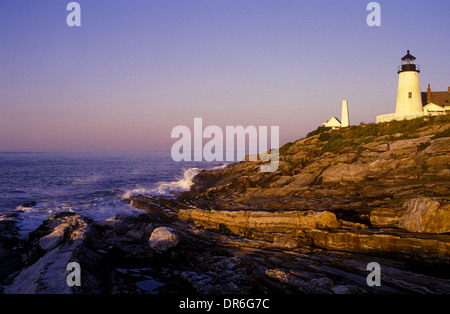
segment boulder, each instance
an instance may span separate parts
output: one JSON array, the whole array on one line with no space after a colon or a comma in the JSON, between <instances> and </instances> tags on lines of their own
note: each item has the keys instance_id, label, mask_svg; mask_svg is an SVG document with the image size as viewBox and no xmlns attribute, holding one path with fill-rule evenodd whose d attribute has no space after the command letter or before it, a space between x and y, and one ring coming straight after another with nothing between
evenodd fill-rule
<instances>
[{"instance_id":1,"label":"boulder","mask_svg":"<svg viewBox=\"0 0 450 314\"><path fill-rule=\"evenodd\" d=\"M190 220L197 224L209 229L222 230L226 230L237 235L248 236L256 232L295 233L303 229L328 228L336 228L341 226L337 219L335 214L328 211L289 211L277 212L255 211L222 211L194 209L181 209L178 213L179 221L185 221Z\"/></svg>"},{"instance_id":2,"label":"boulder","mask_svg":"<svg viewBox=\"0 0 450 314\"><path fill-rule=\"evenodd\" d=\"M427 237L415 237L410 234L404 234L400 232L382 233L378 233L370 230L340 231L313 229L305 231L306 236L312 239L315 246L329 250L334 250L358 253L368 253L372 254L383 253L397 254L404 257L411 259L426 261L436 263L450 263L450 242L448 237L443 236L438 239Z\"/></svg>"},{"instance_id":3,"label":"boulder","mask_svg":"<svg viewBox=\"0 0 450 314\"><path fill-rule=\"evenodd\" d=\"M398 224L400 219L405 212L405 209L387 208L380 207L375 209L370 212L370 221L372 225L377 226L391 226L396 227Z\"/></svg>"},{"instance_id":4,"label":"boulder","mask_svg":"<svg viewBox=\"0 0 450 314\"><path fill-rule=\"evenodd\" d=\"M83 245L85 237L89 229L88 223L80 215L69 212L60 212L52 215L35 231L31 234L32 244L35 240L45 252L43 255L30 251L30 261L36 259L36 261L27 265L19 271L9 285L4 287L3 294L64 294L79 293L81 288L68 286L66 279L68 274L67 266L70 262L79 261L78 255ZM42 233L49 233L44 236L40 237ZM83 278L83 284L87 283Z\"/></svg>"},{"instance_id":5,"label":"boulder","mask_svg":"<svg viewBox=\"0 0 450 314\"><path fill-rule=\"evenodd\" d=\"M37 202L33 201L28 201L24 203L19 206L19 207L24 208L29 208L33 207L37 205Z\"/></svg>"},{"instance_id":6,"label":"boulder","mask_svg":"<svg viewBox=\"0 0 450 314\"><path fill-rule=\"evenodd\" d=\"M67 228L68 227L65 223L61 225L57 226L53 232L46 236L42 237L39 241L39 245L43 250L48 251L53 249L57 247L64 240L64 236Z\"/></svg>"},{"instance_id":7,"label":"boulder","mask_svg":"<svg viewBox=\"0 0 450 314\"><path fill-rule=\"evenodd\" d=\"M399 223L399 227L413 232L432 233L446 233L450 232L450 204L445 200L440 200L422 197L413 199L405 203L404 207L407 209L406 213L402 216Z\"/></svg>"},{"instance_id":8,"label":"boulder","mask_svg":"<svg viewBox=\"0 0 450 314\"><path fill-rule=\"evenodd\" d=\"M120 224L120 220L119 220L115 218L107 218L109 219L97 221L93 223L93 226L101 230L112 229L116 228L115 226L119 224Z\"/></svg>"},{"instance_id":9,"label":"boulder","mask_svg":"<svg viewBox=\"0 0 450 314\"><path fill-rule=\"evenodd\" d=\"M331 166L322 173L323 183L335 183L344 182L348 181L353 182L363 181L371 172L363 165L355 164L348 164L340 163L336 165Z\"/></svg>"},{"instance_id":10,"label":"boulder","mask_svg":"<svg viewBox=\"0 0 450 314\"><path fill-rule=\"evenodd\" d=\"M308 186L316 182L318 175L318 173L309 173L303 172L299 174L294 176L293 179L294 177L293 183L292 181L291 186L297 187L300 186Z\"/></svg>"},{"instance_id":11,"label":"boulder","mask_svg":"<svg viewBox=\"0 0 450 314\"><path fill-rule=\"evenodd\" d=\"M408 149L415 150L416 150L418 145L424 143L428 141L428 137L423 137L425 138L416 138L400 140L396 140L389 143L390 152L391 151L407 151Z\"/></svg>"},{"instance_id":12,"label":"boulder","mask_svg":"<svg viewBox=\"0 0 450 314\"><path fill-rule=\"evenodd\" d=\"M130 230L127 232L127 236L131 238L132 240L136 242L140 242L144 236L144 232L139 230Z\"/></svg>"},{"instance_id":13,"label":"boulder","mask_svg":"<svg viewBox=\"0 0 450 314\"><path fill-rule=\"evenodd\" d=\"M82 219L80 215L69 212L67 213L58 213L51 216L43 224L50 228L50 233L44 236L39 239L39 245L44 251L49 251L55 248L66 240L74 241L77 240L83 240L84 234L87 227L86 222Z\"/></svg>"},{"instance_id":14,"label":"boulder","mask_svg":"<svg viewBox=\"0 0 450 314\"><path fill-rule=\"evenodd\" d=\"M427 157L426 164L429 166L435 166L442 165L447 166L450 162L450 154L446 154L444 155L432 156L428 158Z\"/></svg>"},{"instance_id":15,"label":"boulder","mask_svg":"<svg viewBox=\"0 0 450 314\"><path fill-rule=\"evenodd\" d=\"M158 251L166 251L171 248L175 247L179 242L179 238L171 228L165 227L160 227L153 230L153 231L149 239L149 245L151 249Z\"/></svg>"}]
</instances>

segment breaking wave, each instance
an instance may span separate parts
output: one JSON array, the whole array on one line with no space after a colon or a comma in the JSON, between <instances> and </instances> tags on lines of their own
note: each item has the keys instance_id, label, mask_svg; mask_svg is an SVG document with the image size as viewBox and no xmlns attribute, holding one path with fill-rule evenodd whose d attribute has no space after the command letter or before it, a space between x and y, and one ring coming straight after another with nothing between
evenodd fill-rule
<instances>
[{"instance_id":1,"label":"breaking wave","mask_svg":"<svg viewBox=\"0 0 450 314\"><path fill-rule=\"evenodd\" d=\"M157 183L156 187L150 188L137 188L126 191L122 196L122 198L126 199L132 196L142 194L159 195L170 196L174 194L172 193L187 191L189 190L193 183L193 178L202 170L199 168L190 168L183 171L183 177L178 180L169 182L161 182Z\"/></svg>"},{"instance_id":2,"label":"breaking wave","mask_svg":"<svg viewBox=\"0 0 450 314\"><path fill-rule=\"evenodd\" d=\"M197 168L188 168L190 169L185 170L183 174L183 178L177 181L169 182L162 182L158 183L157 192L157 194L164 195L169 194L173 192L177 192L188 191L192 185L193 183L193 178L199 173L201 169Z\"/></svg>"}]
</instances>

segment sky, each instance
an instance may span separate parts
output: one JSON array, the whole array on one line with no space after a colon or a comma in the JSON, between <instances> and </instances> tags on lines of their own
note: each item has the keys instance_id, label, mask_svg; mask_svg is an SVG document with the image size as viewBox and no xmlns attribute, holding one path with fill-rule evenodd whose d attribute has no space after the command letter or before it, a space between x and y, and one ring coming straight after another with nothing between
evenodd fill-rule
<instances>
[{"instance_id":1,"label":"sky","mask_svg":"<svg viewBox=\"0 0 450 314\"><path fill-rule=\"evenodd\" d=\"M68 0L2 0L0 4L0 150L169 150L176 140L171 138L171 129L182 124L193 130L194 117L202 117L204 126L217 125L225 130L225 126L279 126L281 144L303 137L333 116L340 118L342 100L348 100L350 124L375 122L376 115L394 112L398 80L397 67L409 48L421 66L420 81L422 92L431 84L432 90L445 91L450 85L450 0L391 0L377 1L381 8L381 26L369 27L366 22L368 0L314 0L78 0L81 10L81 27L69 27L66 22Z\"/></svg>"}]
</instances>

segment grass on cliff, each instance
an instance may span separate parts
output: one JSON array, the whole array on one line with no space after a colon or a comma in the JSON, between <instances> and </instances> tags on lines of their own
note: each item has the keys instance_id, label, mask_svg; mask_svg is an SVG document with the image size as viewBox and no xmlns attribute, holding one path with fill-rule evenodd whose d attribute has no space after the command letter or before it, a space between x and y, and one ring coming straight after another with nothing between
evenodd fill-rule
<instances>
[{"instance_id":1,"label":"grass on cliff","mask_svg":"<svg viewBox=\"0 0 450 314\"><path fill-rule=\"evenodd\" d=\"M309 132L306 138L316 138L312 141L306 141L296 146L296 142L290 142L280 147L280 169L284 175L294 175L298 173L311 162L325 153L332 153L337 154L344 153L354 153L356 160L366 148L365 144L376 141L381 141L387 143L404 139L416 138L422 135L418 134L433 125L439 126L436 133L431 138L431 140L450 136L450 128L440 130L440 126L450 123L450 114L445 116L427 117L423 117L411 120L399 121L395 121L384 123L370 123L368 124L362 123L356 126L352 126L342 129L333 130L320 126L316 130ZM417 151L420 152L432 144L429 141L417 145ZM396 158L397 154L391 154L391 158Z\"/></svg>"},{"instance_id":2,"label":"grass on cliff","mask_svg":"<svg viewBox=\"0 0 450 314\"><path fill-rule=\"evenodd\" d=\"M412 135L421 128L429 125L441 123L446 123L450 122L450 115L442 115L444 116L426 117L422 117L410 120L394 121L379 124L373 123L366 124L362 123L358 126L350 126L347 128L335 130L331 130L322 126L313 131L308 133L306 137L311 137L318 134L334 132L338 132L346 136L346 138L360 139L364 137L373 136L381 136L398 134L399 133L408 135ZM447 137L450 133L449 129L439 132L434 136L443 137Z\"/></svg>"},{"instance_id":3,"label":"grass on cliff","mask_svg":"<svg viewBox=\"0 0 450 314\"><path fill-rule=\"evenodd\" d=\"M443 115L445 116L423 117L411 120L395 121L384 123L372 123L368 124L362 123L357 126L350 126L343 129L331 130L322 126L309 133L306 138L318 135L318 139L322 144L321 148L323 153L328 152L338 152L344 149L355 148L358 150L362 150L361 144L365 144L377 137L388 136L388 141L404 139L415 138L419 136L417 132L422 128L429 125L450 122L450 115ZM450 136L450 128L435 134L432 139Z\"/></svg>"},{"instance_id":4,"label":"grass on cliff","mask_svg":"<svg viewBox=\"0 0 450 314\"><path fill-rule=\"evenodd\" d=\"M450 137L450 128L447 128L446 130L439 132L438 132L430 139L434 139L446 137Z\"/></svg>"},{"instance_id":5,"label":"grass on cliff","mask_svg":"<svg viewBox=\"0 0 450 314\"><path fill-rule=\"evenodd\" d=\"M299 147L292 142L287 143L279 149L280 157L283 162L280 166L280 170L286 175L294 175L316 158L321 156L325 153L332 153L339 154L344 152L349 153L355 153L357 159L366 148L365 144L375 141L382 141L386 143L404 139L416 138L420 136L419 132L425 130L427 126L436 125L442 125L450 123L450 114L445 116L427 117L423 117L411 120L397 121L377 124L373 123L368 124L362 123L357 126L350 126L346 128L334 130L320 126L316 130L309 132L306 138L310 138L315 137L316 139L308 143L304 142ZM444 137L450 137L450 128L439 131L439 127L436 132L431 138L431 140ZM418 152L427 148L431 143L428 141L417 145ZM391 154L391 158L397 158L396 154ZM298 149L290 149L296 147Z\"/></svg>"}]
</instances>

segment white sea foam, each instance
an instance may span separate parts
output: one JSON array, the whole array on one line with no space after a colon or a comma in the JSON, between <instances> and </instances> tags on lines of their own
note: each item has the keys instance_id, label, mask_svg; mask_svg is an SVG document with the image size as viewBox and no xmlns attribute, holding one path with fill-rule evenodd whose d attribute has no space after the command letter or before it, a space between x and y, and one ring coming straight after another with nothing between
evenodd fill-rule
<instances>
[{"instance_id":1,"label":"white sea foam","mask_svg":"<svg viewBox=\"0 0 450 314\"><path fill-rule=\"evenodd\" d=\"M131 197L132 196L142 194L150 194L154 193L155 189L154 188L150 189L142 188L136 188L134 189L128 190L123 193L121 197L123 199L127 199Z\"/></svg>"},{"instance_id":2,"label":"white sea foam","mask_svg":"<svg viewBox=\"0 0 450 314\"><path fill-rule=\"evenodd\" d=\"M193 183L193 178L199 173L201 169L197 168L190 168L184 171L183 178L177 181L169 182L160 182L156 190L158 194L164 195L169 194L172 192L177 192L188 191L192 185Z\"/></svg>"},{"instance_id":3,"label":"white sea foam","mask_svg":"<svg viewBox=\"0 0 450 314\"><path fill-rule=\"evenodd\" d=\"M56 212L75 212L94 220L101 220L113 217L119 213L138 213L142 211L122 201L134 195L143 194L143 195L173 197L178 192L188 191L192 186L194 177L200 172L202 168L186 168L182 171L177 164L175 168L163 168L159 171L160 164L157 158L151 165L156 165L155 171L142 168L139 170L134 167L126 168L130 164L136 164L125 158L122 163L125 170L117 175L103 174L104 170L89 172L84 171L85 162L81 162L75 169L65 167L65 162L58 166L55 171L55 181L47 180L47 173L41 172L33 184L24 184L26 178L18 178L15 186L1 195L0 202L6 199L1 212L12 210L18 211L18 215L13 218L17 223L20 235L27 236L29 232L35 230L43 221ZM227 163L216 165L210 165L207 169L223 169ZM173 175L173 171L180 174L173 179L166 179L168 175ZM110 166L107 162L100 165L106 169ZM141 185L131 185L139 181ZM18 200L24 204L17 206Z\"/></svg>"},{"instance_id":4,"label":"white sea foam","mask_svg":"<svg viewBox=\"0 0 450 314\"><path fill-rule=\"evenodd\" d=\"M176 191L184 191L189 189L192 184L192 178L201 170L193 168L187 163L185 171L181 170L182 164L168 161L167 152L142 152L134 153L126 152L100 153L96 154L72 153L57 154L49 153L15 154L1 155L0 173L9 173L11 168L15 172L6 178L10 184L0 184L0 213L5 213L16 210L14 217L21 234L25 234L37 228L43 221L56 212L69 211L78 213L95 221L113 217L120 213L137 213L142 211L125 202L122 198L128 198L133 195L140 194L159 196L163 194L169 196Z\"/></svg>"},{"instance_id":5,"label":"white sea foam","mask_svg":"<svg viewBox=\"0 0 450 314\"><path fill-rule=\"evenodd\" d=\"M199 173L201 169L197 168L190 168L183 171L183 176L181 179L169 182L159 182L156 187L150 188L137 188L126 191L122 196L123 199L126 199L132 196L141 194L158 195L171 196L175 192L181 192L189 190L193 183L193 178Z\"/></svg>"},{"instance_id":6,"label":"white sea foam","mask_svg":"<svg viewBox=\"0 0 450 314\"><path fill-rule=\"evenodd\" d=\"M214 170L223 169L229 165L227 164L223 163L225 164L217 165L219 166L214 166L212 169Z\"/></svg>"},{"instance_id":7,"label":"white sea foam","mask_svg":"<svg viewBox=\"0 0 450 314\"><path fill-rule=\"evenodd\" d=\"M44 205L44 204L39 203L34 206L30 207L23 206L19 206L15 209L20 213L17 219L17 223L18 231L20 236L26 236L30 232L34 230L47 218L56 211ZM71 211L71 209L64 209L67 211Z\"/></svg>"}]
</instances>

